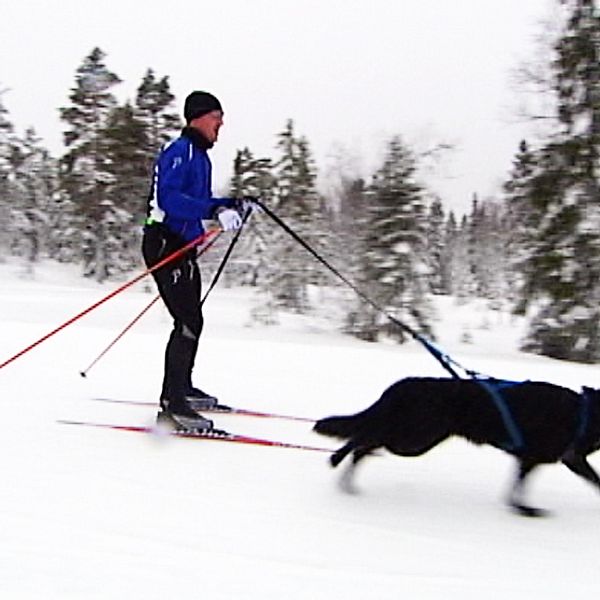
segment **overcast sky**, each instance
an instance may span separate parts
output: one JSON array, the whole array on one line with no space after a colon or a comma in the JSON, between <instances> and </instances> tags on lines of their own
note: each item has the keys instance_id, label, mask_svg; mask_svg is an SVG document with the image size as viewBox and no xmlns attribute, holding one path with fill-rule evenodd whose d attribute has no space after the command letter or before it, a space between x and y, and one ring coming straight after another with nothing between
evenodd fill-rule
<instances>
[{"instance_id":1,"label":"overcast sky","mask_svg":"<svg viewBox=\"0 0 600 600\"><path fill-rule=\"evenodd\" d=\"M180 109L186 94L193 89L210 90L220 98L225 110L225 126L212 153L217 187L222 187L230 174L235 150L247 145L259 156L275 156L275 134L283 129L287 117L295 120L297 133L307 136L321 172L325 171L340 147L355 158L356 175L368 176L381 159L385 140L398 133L419 151L444 141L456 146L436 172L426 173L427 182L453 209L467 211L473 191L484 197L495 192L508 169L520 139L526 134L525 125L514 122L516 102L512 71L535 52L535 38L541 31L541 21L549 15L555 0L179 0L118 0L0 0L0 89L8 90L1 97L19 134L32 125L53 154L62 154L62 124L58 117L58 107L66 105L76 70L95 45L107 52L106 65L124 81L113 90L121 101L132 98L147 68L153 68L158 77L168 75Z\"/></svg>"}]
</instances>

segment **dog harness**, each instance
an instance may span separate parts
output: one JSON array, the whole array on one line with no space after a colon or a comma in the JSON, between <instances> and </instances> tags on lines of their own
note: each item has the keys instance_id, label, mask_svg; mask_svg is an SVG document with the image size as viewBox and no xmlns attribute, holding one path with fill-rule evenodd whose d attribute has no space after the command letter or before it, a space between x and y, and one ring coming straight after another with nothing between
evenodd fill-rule
<instances>
[{"instance_id":1,"label":"dog harness","mask_svg":"<svg viewBox=\"0 0 600 600\"><path fill-rule=\"evenodd\" d=\"M590 418L591 396L585 387L579 396L581 400L579 415L579 420L574 439L569 449L574 449L583 441L588 429Z\"/></svg>"},{"instance_id":2,"label":"dog harness","mask_svg":"<svg viewBox=\"0 0 600 600\"><path fill-rule=\"evenodd\" d=\"M506 400L502 394L502 390L524 383L515 381L490 379L475 378L476 382L487 391L499 412L510 437L509 443L504 444L504 448L510 452L519 452L525 450L525 442L521 430L514 418L511 410ZM585 387L579 396L581 401L579 409L578 420L572 443L570 444L569 449L575 449L584 438L587 432L589 424L591 397Z\"/></svg>"},{"instance_id":3,"label":"dog harness","mask_svg":"<svg viewBox=\"0 0 600 600\"><path fill-rule=\"evenodd\" d=\"M513 416L509 406L502 394L502 390L521 384L522 382L503 380L490 379L486 380L482 379L475 379L476 382L488 392L500 414L504 424L509 434L510 439L509 443L504 445L507 451L512 452L517 452L523 450L525 446L522 433Z\"/></svg>"}]
</instances>

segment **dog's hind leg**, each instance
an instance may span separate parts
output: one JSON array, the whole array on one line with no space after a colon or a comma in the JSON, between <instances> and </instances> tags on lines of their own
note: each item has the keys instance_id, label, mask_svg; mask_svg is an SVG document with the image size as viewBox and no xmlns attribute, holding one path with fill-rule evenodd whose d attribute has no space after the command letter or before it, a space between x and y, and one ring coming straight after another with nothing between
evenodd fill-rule
<instances>
[{"instance_id":1,"label":"dog's hind leg","mask_svg":"<svg viewBox=\"0 0 600 600\"><path fill-rule=\"evenodd\" d=\"M521 460L520 459L518 473L508 498L508 503L512 509L522 516L535 517L543 516L547 514L545 510L538 508L532 507L524 503L523 499L524 495L524 486L526 478L537 465L538 463Z\"/></svg>"},{"instance_id":2,"label":"dog's hind leg","mask_svg":"<svg viewBox=\"0 0 600 600\"><path fill-rule=\"evenodd\" d=\"M357 489L354 484L354 478L357 464L372 452L377 447L371 446L359 446L354 448L352 459L347 465L342 474L339 480L339 487L346 493L353 494L357 494Z\"/></svg>"},{"instance_id":3,"label":"dog's hind leg","mask_svg":"<svg viewBox=\"0 0 600 600\"><path fill-rule=\"evenodd\" d=\"M371 454L378 446L362 446L355 449L353 453L352 461L354 465L355 465L367 456Z\"/></svg>"},{"instance_id":4,"label":"dog's hind leg","mask_svg":"<svg viewBox=\"0 0 600 600\"><path fill-rule=\"evenodd\" d=\"M589 463L584 455L571 453L563 458L562 463L574 473L578 475L593 485L600 490L600 477Z\"/></svg>"}]
</instances>

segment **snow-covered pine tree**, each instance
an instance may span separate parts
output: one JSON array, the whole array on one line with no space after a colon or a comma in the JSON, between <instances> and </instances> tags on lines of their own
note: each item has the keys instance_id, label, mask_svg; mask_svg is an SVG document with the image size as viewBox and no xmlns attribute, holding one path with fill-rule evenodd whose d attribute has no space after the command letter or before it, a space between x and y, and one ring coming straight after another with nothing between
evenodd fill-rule
<instances>
[{"instance_id":1,"label":"snow-covered pine tree","mask_svg":"<svg viewBox=\"0 0 600 600\"><path fill-rule=\"evenodd\" d=\"M273 258L272 253L272 247L275 242L274 237L274 232L271 221L263 219L260 214L255 213L246 224L244 234L240 239L237 250L225 275L228 282L245 285L256 286L269 279L272 273L271 262ZM273 166L270 158L255 158L249 147L237 151L233 167L233 174L230 184L230 196L240 198L247 196L257 198L271 206L275 189L275 179L272 172ZM269 294L270 283L264 291Z\"/></svg>"},{"instance_id":2,"label":"snow-covered pine tree","mask_svg":"<svg viewBox=\"0 0 600 600\"><path fill-rule=\"evenodd\" d=\"M232 266L226 271L227 281L253 286L259 290L255 303L251 310L251 316L254 321L267 325L277 323L277 315L273 291L277 260L275 250L283 238L284 232L274 226L273 222L259 213L254 213L245 226L245 231L240 239L237 251L232 258ZM230 196L237 197L251 196L258 198L268 206L272 206L275 193L276 181L273 172L273 165L270 158L255 158L250 149L246 147L236 153L230 188Z\"/></svg>"},{"instance_id":3,"label":"snow-covered pine tree","mask_svg":"<svg viewBox=\"0 0 600 600\"><path fill-rule=\"evenodd\" d=\"M109 275L108 258L105 246L108 234L106 224L119 218L114 213L119 209L108 192L114 179L108 168L108 161L101 143L110 116L117 103L111 89L120 82L119 77L108 69L104 63L105 53L96 46L76 71L75 82L69 97L70 105L60 109L61 119L68 125L63 137L67 150L61 160L61 188L71 202L76 212L78 242L85 275L102 280Z\"/></svg>"},{"instance_id":4,"label":"snow-covered pine tree","mask_svg":"<svg viewBox=\"0 0 600 600\"><path fill-rule=\"evenodd\" d=\"M314 162L306 138L296 136L293 120L288 120L284 129L278 136L277 147L281 155L274 165L276 181L276 194L275 205L278 215L295 231L313 247L324 245L325 231L323 226L322 203L316 188L316 172ZM323 273L320 266L289 236L282 236L280 242L272 249L276 270L273 282L273 289L277 303L283 308L302 313L309 309L308 288L309 284L320 284L323 280Z\"/></svg>"},{"instance_id":5,"label":"snow-covered pine tree","mask_svg":"<svg viewBox=\"0 0 600 600\"><path fill-rule=\"evenodd\" d=\"M508 265L507 242L508 237L507 216L502 203L490 198L483 202L484 219L482 225L486 234L480 238L483 247L480 254L482 268L479 272L481 283L482 296L488 300L491 308L498 309L508 304Z\"/></svg>"},{"instance_id":6,"label":"snow-covered pine tree","mask_svg":"<svg viewBox=\"0 0 600 600\"><path fill-rule=\"evenodd\" d=\"M366 195L366 182L361 178L348 178L342 178L337 194L336 202L338 209L334 214L332 221L336 232L335 241L328 253L329 257L350 280L358 284L361 277L364 273L363 257L367 254L364 236L364 223L367 200Z\"/></svg>"},{"instance_id":7,"label":"snow-covered pine tree","mask_svg":"<svg viewBox=\"0 0 600 600\"><path fill-rule=\"evenodd\" d=\"M56 210L58 166L55 160L51 158L47 150L41 146L40 141L32 127L26 131L24 140L14 146L11 162L13 170L14 181L10 213L12 222L11 229L13 239L12 246L13 253L26 259L28 272L33 273L34 266L46 248L52 248L53 238L56 234L51 225L51 219Z\"/></svg>"},{"instance_id":8,"label":"snow-covered pine tree","mask_svg":"<svg viewBox=\"0 0 600 600\"><path fill-rule=\"evenodd\" d=\"M471 206L471 211L467 219L467 249L470 272L471 272L475 286L472 292L473 296L480 297L484 297L486 288L485 279L486 274L482 255L485 250L486 240L486 233L484 225L485 219L485 210L477 194L474 193Z\"/></svg>"},{"instance_id":9,"label":"snow-covered pine tree","mask_svg":"<svg viewBox=\"0 0 600 600\"><path fill-rule=\"evenodd\" d=\"M321 184L325 189L323 198L326 222L329 223L327 239L327 246L320 246L321 255L332 265L360 289L364 289L368 284L360 279L365 272L362 263L365 253L363 233L366 205L366 182L360 175L361 169L359 157L346 147L336 144L330 152L324 178ZM331 278L320 290L322 297L321 305L329 318L335 318L340 324L342 332L353 334L355 320L361 316L354 292L337 278Z\"/></svg>"},{"instance_id":10,"label":"snow-covered pine tree","mask_svg":"<svg viewBox=\"0 0 600 600\"><path fill-rule=\"evenodd\" d=\"M433 294L444 294L448 293L443 271L444 260L446 251L444 242L445 232L445 214L442 202L439 197L435 197L428 208L428 217L426 223L426 229L427 255L430 272L430 287Z\"/></svg>"},{"instance_id":11,"label":"snow-covered pine tree","mask_svg":"<svg viewBox=\"0 0 600 600\"><path fill-rule=\"evenodd\" d=\"M106 170L111 176L105 193L111 202L111 210L105 213L101 224L103 231L105 261L108 275L128 271L141 265L140 247L142 227L149 184L149 173L147 169L147 156L145 151L147 138L147 127L129 102L122 106L115 107L111 112L100 141L106 160Z\"/></svg>"},{"instance_id":12,"label":"snow-covered pine tree","mask_svg":"<svg viewBox=\"0 0 600 600\"><path fill-rule=\"evenodd\" d=\"M338 236L340 246L340 270L370 299L372 290L370 278L369 238L367 234L367 224L368 204L370 200L368 187L365 181L361 178L352 180L348 179L342 188L339 196L340 210L336 225L336 229L340 232ZM353 293L348 292L345 304L345 318L343 328L344 332L367 341L376 341L380 332L375 325L380 317L372 307Z\"/></svg>"},{"instance_id":13,"label":"snow-covered pine tree","mask_svg":"<svg viewBox=\"0 0 600 600\"><path fill-rule=\"evenodd\" d=\"M454 212L451 209L445 220L442 241L443 252L440 260L441 282L441 287L445 293L450 295L455 293L455 273L457 272L456 257L456 248L459 242L459 234L456 219Z\"/></svg>"},{"instance_id":14,"label":"snow-covered pine tree","mask_svg":"<svg viewBox=\"0 0 600 600\"><path fill-rule=\"evenodd\" d=\"M558 128L548 143L537 152L537 170L531 181L529 195L535 209L543 215L528 271L529 306L531 310L530 328L524 344L525 349L557 358L590 362L600 361L600 173L600 18L594 0L562 0L561 4L565 12L564 28L557 40L552 64L557 104Z\"/></svg>"},{"instance_id":15,"label":"snow-covered pine tree","mask_svg":"<svg viewBox=\"0 0 600 600\"><path fill-rule=\"evenodd\" d=\"M10 158L13 152L14 143L13 134L13 125L9 118L9 114L2 101L2 93L0 90L0 262L6 256L10 244L9 225L9 217L11 208L12 174L12 168L10 162Z\"/></svg>"},{"instance_id":16,"label":"snow-covered pine tree","mask_svg":"<svg viewBox=\"0 0 600 600\"><path fill-rule=\"evenodd\" d=\"M366 183L362 177L359 157L343 146L335 144L328 157L328 164L321 182L323 190L323 219L328 225L325 229L327 234L319 244L319 248L323 257L345 274L353 281L357 281L362 269L356 266L363 253L361 239L366 201L365 196ZM326 285L330 290L338 288L335 292L337 296L339 290L344 290L344 295L350 291L336 278L327 280ZM345 298L340 304L346 305Z\"/></svg>"},{"instance_id":17,"label":"snow-covered pine tree","mask_svg":"<svg viewBox=\"0 0 600 600\"><path fill-rule=\"evenodd\" d=\"M459 226L448 233L447 242L450 254L450 263L448 267L448 273L451 274L451 292L460 303L476 296L476 283L472 267L472 252L470 248L471 236L471 229L468 217L463 215Z\"/></svg>"},{"instance_id":18,"label":"snow-covered pine tree","mask_svg":"<svg viewBox=\"0 0 600 600\"><path fill-rule=\"evenodd\" d=\"M447 294L455 296L460 302L475 295L475 284L471 266L469 246L470 233L469 221L466 215L462 216L459 224L453 210L450 210L444 224L443 241L443 251L441 263L442 283L443 288Z\"/></svg>"},{"instance_id":19,"label":"snow-covered pine tree","mask_svg":"<svg viewBox=\"0 0 600 600\"><path fill-rule=\"evenodd\" d=\"M146 159L148 170L150 172L156 154L162 145L173 137L182 126L182 121L173 106L175 98L171 91L168 75L157 79L153 69L148 69L145 74L137 90L135 105L136 117L144 123L146 135L143 148Z\"/></svg>"},{"instance_id":20,"label":"snow-covered pine tree","mask_svg":"<svg viewBox=\"0 0 600 600\"><path fill-rule=\"evenodd\" d=\"M535 153L529 147L527 142L523 139L513 161L513 166L508 179L504 185L504 203L506 214L506 221L507 241L506 245L507 265L507 293L515 314L524 314L524 309L527 302L527 298L531 296L527 286L534 280L534 274L529 272L534 243L537 236L538 226L542 219L543 215L533 204L529 195L531 181L535 171Z\"/></svg>"},{"instance_id":21,"label":"snow-covered pine tree","mask_svg":"<svg viewBox=\"0 0 600 600\"><path fill-rule=\"evenodd\" d=\"M416 179L417 164L413 154L399 136L394 136L388 144L383 164L375 174L367 194L366 221L364 228L366 253L363 280L369 282L369 293L376 303L425 334L432 335L429 323L432 310L429 298L429 270L427 265L426 220L427 215L423 187ZM360 316L355 323L356 335L366 340L376 340L380 334L386 334L403 342L405 336L403 332L383 319L369 307L363 305L358 308Z\"/></svg>"},{"instance_id":22,"label":"snow-covered pine tree","mask_svg":"<svg viewBox=\"0 0 600 600\"><path fill-rule=\"evenodd\" d=\"M507 293L507 260L506 245L508 233L505 226L506 216L502 205L491 199L480 201L475 197L473 201L472 211L468 221L468 253L470 268L475 286L474 295L491 301L492 305L497 307L505 301Z\"/></svg>"}]
</instances>

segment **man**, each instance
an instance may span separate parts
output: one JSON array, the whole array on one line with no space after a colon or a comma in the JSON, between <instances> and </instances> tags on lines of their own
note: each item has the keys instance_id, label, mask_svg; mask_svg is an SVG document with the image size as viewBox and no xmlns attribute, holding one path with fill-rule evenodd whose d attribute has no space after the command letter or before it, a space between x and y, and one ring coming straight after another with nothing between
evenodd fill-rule
<instances>
[{"instance_id":1,"label":"man","mask_svg":"<svg viewBox=\"0 0 600 600\"><path fill-rule=\"evenodd\" d=\"M202 220L217 219L224 231L241 228L242 220L237 208L241 203L231 198L216 198L212 196L211 175L212 167L207 152L217 140L220 128L223 124L223 109L218 99L210 93L195 90L186 98L184 108L185 125L180 136L162 148L156 159L149 197L142 251L146 264L149 268L204 233ZM216 398L192 386L191 375L203 326L201 306L201 279L195 249L153 272L161 297L174 320L174 325L165 352L164 375L160 400L159 420L165 419L176 426L191 429L210 430L214 424L196 411L213 407L217 402Z\"/></svg>"}]
</instances>

